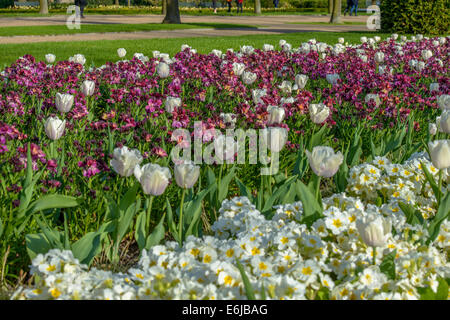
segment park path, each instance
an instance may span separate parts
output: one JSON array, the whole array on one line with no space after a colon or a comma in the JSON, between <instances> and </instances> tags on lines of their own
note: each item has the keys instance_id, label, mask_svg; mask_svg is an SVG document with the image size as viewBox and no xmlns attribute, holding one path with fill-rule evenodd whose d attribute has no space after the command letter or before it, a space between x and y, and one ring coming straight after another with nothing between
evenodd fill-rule
<instances>
[{"instance_id":1,"label":"park path","mask_svg":"<svg viewBox=\"0 0 450 320\"><path fill-rule=\"evenodd\" d=\"M328 22L329 18L325 16L297 15L278 15L274 16L182 16L181 21L187 23L227 23L255 25L259 28L208 29L206 28L196 29L162 30L127 32L87 33L64 35L22 36L0 37L0 44L15 43L48 42L75 41L114 40L149 39L154 38L173 38L219 36L232 36L266 34L280 34L298 32L336 32L359 31L367 31L366 25L335 25L313 24L295 24L295 22L314 23ZM82 23L91 24L126 24L159 23L163 20L163 15L87 15L86 19L82 19ZM47 17L10 17L0 18L0 27L19 26L65 25L68 15L56 15ZM365 22L368 16L360 16L356 17L344 17L343 21L360 22Z\"/></svg>"}]
</instances>

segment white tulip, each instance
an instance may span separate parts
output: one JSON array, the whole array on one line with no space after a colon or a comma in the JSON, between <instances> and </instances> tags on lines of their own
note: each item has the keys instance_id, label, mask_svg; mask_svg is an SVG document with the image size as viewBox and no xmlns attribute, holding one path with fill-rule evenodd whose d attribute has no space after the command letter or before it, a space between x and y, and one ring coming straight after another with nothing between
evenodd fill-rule
<instances>
[{"instance_id":1,"label":"white tulip","mask_svg":"<svg viewBox=\"0 0 450 320\"><path fill-rule=\"evenodd\" d=\"M291 104L295 102L295 99L292 97L287 97L289 98L282 97L280 100L280 105L289 104Z\"/></svg>"},{"instance_id":2,"label":"white tulip","mask_svg":"<svg viewBox=\"0 0 450 320\"><path fill-rule=\"evenodd\" d=\"M407 41L407 37L405 36L401 36L401 38L400 38L402 42L406 42Z\"/></svg>"},{"instance_id":3,"label":"white tulip","mask_svg":"<svg viewBox=\"0 0 450 320\"><path fill-rule=\"evenodd\" d=\"M292 45L288 43L286 43L282 46L282 50L285 52L290 52L292 48Z\"/></svg>"},{"instance_id":4,"label":"white tulip","mask_svg":"<svg viewBox=\"0 0 450 320\"><path fill-rule=\"evenodd\" d=\"M339 74L327 74L326 76L326 80L329 81L327 82L333 85L337 84L337 82L340 78Z\"/></svg>"},{"instance_id":5,"label":"white tulip","mask_svg":"<svg viewBox=\"0 0 450 320\"><path fill-rule=\"evenodd\" d=\"M416 37L418 41L422 41L424 38L425 37L421 34L417 34L419 35L416 35Z\"/></svg>"},{"instance_id":6,"label":"white tulip","mask_svg":"<svg viewBox=\"0 0 450 320\"><path fill-rule=\"evenodd\" d=\"M121 148L115 148L113 154L113 159L110 160L110 164L114 171L121 176L128 177L132 175L134 171L135 167L141 163L143 159L139 150L135 149L130 150L125 145Z\"/></svg>"},{"instance_id":7,"label":"white tulip","mask_svg":"<svg viewBox=\"0 0 450 320\"><path fill-rule=\"evenodd\" d=\"M425 60L426 60L430 59L433 55L432 51L430 50L423 50L421 54L422 54L422 58Z\"/></svg>"},{"instance_id":8,"label":"white tulip","mask_svg":"<svg viewBox=\"0 0 450 320\"><path fill-rule=\"evenodd\" d=\"M450 109L450 95L445 94L447 95L442 95L438 97L437 102L441 110L445 110Z\"/></svg>"},{"instance_id":9,"label":"white tulip","mask_svg":"<svg viewBox=\"0 0 450 320\"><path fill-rule=\"evenodd\" d=\"M433 40L432 43L433 46L438 47L440 44L438 40Z\"/></svg>"},{"instance_id":10,"label":"white tulip","mask_svg":"<svg viewBox=\"0 0 450 320\"><path fill-rule=\"evenodd\" d=\"M430 154L433 165L438 169L445 169L449 167L450 167L450 140L437 140L433 141L430 141L428 144Z\"/></svg>"},{"instance_id":11,"label":"white tulip","mask_svg":"<svg viewBox=\"0 0 450 320\"><path fill-rule=\"evenodd\" d=\"M443 45L445 44L447 40L446 41L446 37L440 37L439 40L440 44Z\"/></svg>"},{"instance_id":12,"label":"white tulip","mask_svg":"<svg viewBox=\"0 0 450 320\"><path fill-rule=\"evenodd\" d=\"M267 90L265 89L254 89L252 90L252 94L253 102L256 104L261 103L263 102L261 98L267 95Z\"/></svg>"},{"instance_id":13,"label":"white tulip","mask_svg":"<svg viewBox=\"0 0 450 320\"><path fill-rule=\"evenodd\" d=\"M219 58L221 58L222 54L222 51L215 49L214 48L211 52L211 54L212 54L218 57Z\"/></svg>"},{"instance_id":14,"label":"white tulip","mask_svg":"<svg viewBox=\"0 0 450 320\"><path fill-rule=\"evenodd\" d=\"M399 36L399 35L395 33L391 35L391 37L393 40L397 40Z\"/></svg>"},{"instance_id":15,"label":"white tulip","mask_svg":"<svg viewBox=\"0 0 450 320\"><path fill-rule=\"evenodd\" d=\"M69 61L72 62L78 63L82 65L84 65L86 61L85 56L81 54L78 54L74 55L75 56L69 58Z\"/></svg>"},{"instance_id":16,"label":"white tulip","mask_svg":"<svg viewBox=\"0 0 450 320\"><path fill-rule=\"evenodd\" d=\"M429 123L429 131L430 135L434 136L437 132L438 128L437 130L437 125L434 123Z\"/></svg>"},{"instance_id":17,"label":"white tulip","mask_svg":"<svg viewBox=\"0 0 450 320\"><path fill-rule=\"evenodd\" d=\"M304 89L308 81L309 77L307 75L301 74L297 74L295 78L295 82L299 89Z\"/></svg>"},{"instance_id":18,"label":"white tulip","mask_svg":"<svg viewBox=\"0 0 450 320\"><path fill-rule=\"evenodd\" d=\"M134 53L133 57L141 61L141 62L145 62L144 63L149 61L149 58L142 53Z\"/></svg>"},{"instance_id":19,"label":"white tulip","mask_svg":"<svg viewBox=\"0 0 450 320\"><path fill-rule=\"evenodd\" d=\"M390 239L392 226L390 220L386 219L379 215L372 214L359 218L358 218L356 222L356 226L359 233L364 242L369 246L374 247L381 247L387 244L389 237Z\"/></svg>"},{"instance_id":20,"label":"white tulip","mask_svg":"<svg viewBox=\"0 0 450 320\"><path fill-rule=\"evenodd\" d=\"M269 44L264 44L263 47L263 51L272 51L274 50L274 46Z\"/></svg>"},{"instance_id":21,"label":"white tulip","mask_svg":"<svg viewBox=\"0 0 450 320\"><path fill-rule=\"evenodd\" d=\"M384 62L385 57L384 53L380 51L381 52L377 52L374 56L374 58L377 63L381 63Z\"/></svg>"},{"instance_id":22,"label":"white tulip","mask_svg":"<svg viewBox=\"0 0 450 320\"><path fill-rule=\"evenodd\" d=\"M380 42L381 41L381 37L377 36L375 36L374 39L376 42Z\"/></svg>"},{"instance_id":23,"label":"white tulip","mask_svg":"<svg viewBox=\"0 0 450 320\"><path fill-rule=\"evenodd\" d=\"M232 65L234 75L240 76L242 75L244 71L246 66L242 63L238 63L234 62Z\"/></svg>"},{"instance_id":24,"label":"white tulip","mask_svg":"<svg viewBox=\"0 0 450 320\"><path fill-rule=\"evenodd\" d=\"M439 83L431 83L430 86L430 92L437 91L439 91L439 87L440 87Z\"/></svg>"},{"instance_id":25,"label":"white tulip","mask_svg":"<svg viewBox=\"0 0 450 320\"><path fill-rule=\"evenodd\" d=\"M88 96L92 96L94 92L95 88L95 83L94 81L86 80L82 83L81 89L82 93L87 97Z\"/></svg>"},{"instance_id":26,"label":"white tulip","mask_svg":"<svg viewBox=\"0 0 450 320\"><path fill-rule=\"evenodd\" d=\"M224 123L230 126L230 127L234 127L234 126L236 122L236 115L232 113L221 113L220 116L223 122Z\"/></svg>"},{"instance_id":27,"label":"white tulip","mask_svg":"<svg viewBox=\"0 0 450 320\"><path fill-rule=\"evenodd\" d=\"M377 108L381 103L381 101L378 94L367 94L365 98L365 103L368 104L371 100L375 102Z\"/></svg>"},{"instance_id":28,"label":"white tulip","mask_svg":"<svg viewBox=\"0 0 450 320\"><path fill-rule=\"evenodd\" d=\"M117 48L117 53L120 58L121 58L125 57L127 52L126 51L124 48L119 48L118 50Z\"/></svg>"},{"instance_id":29,"label":"white tulip","mask_svg":"<svg viewBox=\"0 0 450 320\"><path fill-rule=\"evenodd\" d=\"M425 62L421 61L419 62L418 62L416 66L416 70L420 72L425 68Z\"/></svg>"},{"instance_id":30,"label":"white tulip","mask_svg":"<svg viewBox=\"0 0 450 320\"><path fill-rule=\"evenodd\" d=\"M280 108L276 106L270 106L266 109L269 113L268 120L267 124L271 125L274 124L279 124L283 121L285 116L285 112L284 108Z\"/></svg>"},{"instance_id":31,"label":"white tulip","mask_svg":"<svg viewBox=\"0 0 450 320\"><path fill-rule=\"evenodd\" d=\"M289 81L284 80L280 86L277 87L285 94L291 94L292 90L292 83Z\"/></svg>"},{"instance_id":32,"label":"white tulip","mask_svg":"<svg viewBox=\"0 0 450 320\"><path fill-rule=\"evenodd\" d=\"M344 44L345 40L343 37L339 37L341 38L338 38L338 43L343 44Z\"/></svg>"},{"instance_id":33,"label":"white tulip","mask_svg":"<svg viewBox=\"0 0 450 320\"><path fill-rule=\"evenodd\" d=\"M341 152L335 153L331 147L325 146L315 146L310 154L309 150L305 150L311 168L315 174L319 176L328 178L334 176L338 170L343 161L343 156Z\"/></svg>"},{"instance_id":34,"label":"white tulip","mask_svg":"<svg viewBox=\"0 0 450 320\"><path fill-rule=\"evenodd\" d=\"M165 108L167 112L171 113L177 108L181 106L181 98L177 97L168 96L166 99L165 104Z\"/></svg>"},{"instance_id":35,"label":"white tulip","mask_svg":"<svg viewBox=\"0 0 450 320\"><path fill-rule=\"evenodd\" d=\"M51 64L55 62L56 56L53 54L47 54L46 53L45 58L47 62L47 63Z\"/></svg>"},{"instance_id":36,"label":"white tulip","mask_svg":"<svg viewBox=\"0 0 450 320\"><path fill-rule=\"evenodd\" d=\"M222 134L219 135L219 136L214 139L214 145L216 157L220 162L233 160L234 156L238 149L238 145L233 136L226 136Z\"/></svg>"},{"instance_id":37,"label":"white tulip","mask_svg":"<svg viewBox=\"0 0 450 320\"><path fill-rule=\"evenodd\" d=\"M450 109L447 109L442 112L440 119L440 127L442 131L443 132L449 134L450 134Z\"/></svg>"},{"instance_id":38,"label":"white tulip","mask_svg":"<svg viewBox=\"0 0 450 320\"><path fill-rule=\"evenodd\" d=\"M178 186L185 189L189 189L193 187L193 186L197 181L199 177L200 171L200 167L195 165L192 161L186 160L181 163L174 166L174 171L175 179Z\"/></svg>"},{"instance_id":39,"label":"white tulip","mask_svg":"<svg viewBox=\"0 0 450 320\"><path fill-rule=\"evenodd\" d=\"M165 167L162 167L157 164L145 164L142 168L137 164L134 170L134 174L136 178L140 183L143 189L144 194L155 196L161 195L166 189L169 184L171 178L171 174L169 169Z\"/></svg>"},{"instance_id":40,"label":"white tulip","mask_svg":"<svg viewBox=\"0 0 450 320\"><path fill-rule=\"evenodd\" d=\"M257 79L257 75L258 74L247 71L244 71L242 75L242 80L245 84L249 85L253 84L256 80Z\"/></svg>"},{"instance_id":41,"label":"white tulip","mask_svg":"<svg viewBox=\"0 0 450 320\"><path fill-rule=\"evenodd\" d=\"M70 94L64 94L58 93L57 92L55 101L57 109L61 112L66 113L70 111L74 102L74 96Z\"/></svg>"},{"instance_id":42,"label":"white tulip","mask_svg":"<svg viewBox=\"0 0 450 320\"><path fill-rule=\"evenodd\" d=\"M63 121L61 120L57 117L49 117L46 121L44 127L45 127L45 131L49 139L53 140L57 140L60 139L64 132L66 122L65 120Z\"/></svg>"},{"instance_id":43,"label":"white tulip","mask_svg":"<svg viewBox=\"0 0 450 320\"><path fill-rule=\"evenodd\" d=\"M361 37L360 39L361 43L367 43L368 39L368 38L364 36L365 37Z\"/></svg>"},{"instance_id":44,"label":"white tulip","mask_svg":"<svg viewBox=\"0 0 450 320\"><path fill-rule=\"evenodd\" d=\"M279 127L268 127L270 128L263 129L262 132L262 139L261 143L273 152L280 152L286 143L288 135L287 131L285 128Z\"/></svg>"},{"instance_id":45,"label":"white tulip","mask_svg":"<svg viewBox=\"0 0 450 320\"><path fill-rule=\"evenodd\" d=\"M330 109L324 104L322 103L318 103L320 104L311 104L309 107L309 111L310 117L313 123L318 124L320 124L324 122L328 117L330 113Z\"/></svg>"},{"instance_id":46,"label":"white tulip","mask_svg":"<svg viewBox=\"0 0 450 320\"><path fill-rule=\"evenodd\" d=\"M163 79L168 77L170 73L170 68L168 64L164 62L160 62L157 66L156 69L159 77Z\"/></svg>"},{"instance_id":47,"label":"white tulip","mask_svg":"<svg viewBox=\"0 0 450 320\"><path fill-rule=\"evenodd\" d=\"M279 46L282 47L287 43L286 40L281 39L279 42Z\"/></svg>"}]
</instances>

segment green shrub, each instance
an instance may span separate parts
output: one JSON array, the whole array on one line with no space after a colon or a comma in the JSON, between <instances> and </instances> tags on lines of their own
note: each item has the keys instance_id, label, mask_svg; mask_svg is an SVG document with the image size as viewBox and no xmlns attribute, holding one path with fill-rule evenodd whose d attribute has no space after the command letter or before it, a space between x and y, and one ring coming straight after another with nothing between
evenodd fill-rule
<instances>
[{"instance_id":1,"label":"green shrub","mask_svg":"<svg viewBox=\"0 0 450 320\"><path fill-rule=\"evenodd\" d=\"M14 0L0 0L0 8L5 8L12 7L14 4Z\"/></svg>"},{"instance_id":2,"label":"green shrub","mask_svg":"<svg viewBox=\"0 0 450 320\"><path fill-rule=\"evenodd\" d=\"M432 34L430 35L446 34L449 30L448 26L450 9L450 0L398 0L394 1L390 0L381 0L380 11L381 9L381 28L383 32L392 32L416 34Z\"/></svg>"}]
</instances>

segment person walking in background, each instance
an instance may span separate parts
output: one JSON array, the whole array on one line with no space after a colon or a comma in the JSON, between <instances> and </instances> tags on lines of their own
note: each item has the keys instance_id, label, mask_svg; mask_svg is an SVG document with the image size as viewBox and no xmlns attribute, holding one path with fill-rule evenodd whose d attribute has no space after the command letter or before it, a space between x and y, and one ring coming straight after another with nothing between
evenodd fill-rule
<instances>
[{"instance_id":1,"label":"person walking in background","mask_svg":"<svg viewBox=\"0 0 450 320\"><path fill-rule=\"evenodd\" d=\"M347 6L345 10L344 11L344 16L348 13L350 13L351 16L351 10L353 6L353 0L347 0Z\"/></svg>"},{"instance_id":2,"label":"person walking in background","mask_svg":"<svg viewBox=\"0 0 450 320\"><path fill-rule=\"evenodd\" d=\"M214 12L215 15L217 12L216 0L214 0L212 1L212 5Z\"/></svg>"},{"instance_id":3,"label":"person walking in background","mask_svg":"<svg viewBox=\"0 0 450 320\"><path fill-rule=\"evenodd\" d=\"M358 4L358 0L353 0L353 4L350 14L350 16L353 11L355 12L355 16L357 16Z\"/></svg>"},{"instance_id":4,"label":"person walking in background","mask_svg":"<svg viewBox=\"0 0 450 320\"><path fill-rule=\"evenodd\" d=\"M87 0L75 0L75 6L77 6L79 7L79 11L81 18L85 18L84 13L84 9L87 4ZM79 13L77 12L76 12L77 14Z\"/></svg>"},{"instance_id":5,"label":"person walking in background","mask_svg":"<svg viewBox=\"0 0 450 320\"><path fill-rule=\"evenodd\" d=\"M243 13L243 0L236 0L237 9L237 13L239 13L239 8L240 10L240 12Z\"/></svg>"},{"instance_id":6,"label":"person walking in background","mask_svg":"<svg viewBox=\"0 0 450 320\"><path fill-rule=\"evenodd\" d=\"M232 0L227 0L228 10L229 14L231 12L232 2Z\"/></svg>"},{"instance_id":7,"label":"person walking in background","mask_svg":"<svg viewBox=\"0 0 450 320\"><path fill-rule=\"evenodd\" d=\"M273 0L274 7L277 8L278 8L279 0Z\"/></svg>"}]
</instances>

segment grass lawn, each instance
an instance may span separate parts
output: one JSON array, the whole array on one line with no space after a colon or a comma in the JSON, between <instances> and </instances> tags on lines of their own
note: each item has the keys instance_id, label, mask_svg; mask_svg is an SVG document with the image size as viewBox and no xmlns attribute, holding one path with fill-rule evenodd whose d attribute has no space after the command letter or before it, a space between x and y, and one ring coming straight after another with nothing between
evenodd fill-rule
<instances>
[{"instance_id":1,"label":"grass lawn","mask_svg":"<svg viewBox=\"0 0 450 320\"><path fill-rule=\"evenodd\" d=\"M161 7L134 7L130 8L126 7L113 8L115 7L97 8L91 8L87 7L85 10L85 14L90 15L139 15L156 14L161 15ZM262 15L326 15L328 11L319 9L291 9L287 10L281 9L280 10L268 9L263 8ZM0 9L0 19L3 17L28 16L49 16L45 15L39 14L39 9ZM180 15L213 15L211 8L180 8ZM232 13L228 13L226 8L218 8L216 15L227 16L232 15L236 15L236 8L233 1ZM66 14L66 8L62 8L58 9L49 9L49 15L57 15ZM255 15L253 8L244 8L242 15L248 16Z\"/></svg>"},{"instance_id":2,"label":"grass lawn","mask_svg":"<svg viewBox=\"0 0 450 320\"><path fill-rule=\"evenodd\" d=\"M314 25L329 25L331 24L329 22L286 22L286 24L297 24ZM346 21L340 24L336 23L334 23L330 25L366 25L366 22L362 22L354 21L356 22L350 21Z\"/></svg>"},{"instance_id":3,"label":"grass lawn","mask_svg":"<svg viewBox=\"0 0 450 320\"><path fill-rule=\"evenodd\" d=\"M82 24L80 29L68 29L66 25L55 25L33 26L24 26L2 27L0 30L0 36L38 35L57 35L66 34L89 33L122 32L147 31L162 30L192 29L199 28L212 28L216 29L227 28L256 28L256 26L241 24L215 23L194 23L172 24L149 23L147 24Z\"/></svg>"},{"instance_id":4,"label":"grass lawn","mask_svg":"<svg viewBox=\"0 0 450 320\"><path fill-rule=\"evenodd\" d=\"M84 54L86 58L86 67L94 64L98 66L108 61L118 61L117 49L122 47L127 50L127 54L126 58L130 59L135 52L139 52L151 56L153 50L156 50L173 55L179 51L182 44L187 44L195 48L201 53L207 53L214 49L225 50L229 48L239 49L241 45L251 45L257 48L261 48L264 43L277 45L280 39L284 39L289 42L295 47L300 45L300 43L316 37L317 41L327 42L332 44L337 42L338 37L344 37L349 43L359 43L360 37L378 35L384 38L391 35L374 32L347 32L343 33L327 32L305 32L301 33L293 33L277 35L263 35L241 36L219 37L187 38L156 39L88 41L80 42L47 42L23 44L0 44L0 50L2 54L0 57L0 68L12 63L19 57L28 54L33 55L36 59L45 61L45 54L50 53L56 54L56 60L66 60L71 56L78 53Z\"/></svg>"}]
</instances>

